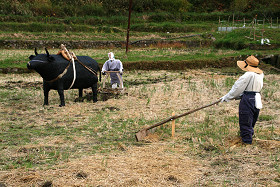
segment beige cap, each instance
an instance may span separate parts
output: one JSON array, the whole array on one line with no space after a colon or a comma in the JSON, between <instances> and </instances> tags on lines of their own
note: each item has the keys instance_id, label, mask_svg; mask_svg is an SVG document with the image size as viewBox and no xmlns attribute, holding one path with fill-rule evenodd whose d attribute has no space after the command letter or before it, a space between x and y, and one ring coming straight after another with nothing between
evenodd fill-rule
<instances>
[{"instance_id":1,"label":"beige cap","mask_svg":"<svg viewBox=\"0 0 280 187\"><path fill-rule=\"evenodd\" d=\"M259 60L255 57L252 55L250 56L245 60L243 61L237 61L237 63L238 67L242 69L244 71L254 72L260 74L264 72L262 70L258 68L259 62Z\"/></svg>"}]
</instances>

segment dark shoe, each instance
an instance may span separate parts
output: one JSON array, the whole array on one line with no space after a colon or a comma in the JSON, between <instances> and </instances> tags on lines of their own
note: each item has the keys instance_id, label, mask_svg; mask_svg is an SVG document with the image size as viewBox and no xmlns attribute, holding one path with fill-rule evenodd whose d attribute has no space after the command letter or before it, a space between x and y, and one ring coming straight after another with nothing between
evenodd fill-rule
<instances>
[{"instance_id":1,"label":"dark shoe","mask_svg":"<svg viewBox=\"0 0 280 187\"><path fill-rule=\"evenodd\" d=\"M242 142L241 145L244 146L248 146L252 145L252 143Z\"/></svg>"}]
</instances>

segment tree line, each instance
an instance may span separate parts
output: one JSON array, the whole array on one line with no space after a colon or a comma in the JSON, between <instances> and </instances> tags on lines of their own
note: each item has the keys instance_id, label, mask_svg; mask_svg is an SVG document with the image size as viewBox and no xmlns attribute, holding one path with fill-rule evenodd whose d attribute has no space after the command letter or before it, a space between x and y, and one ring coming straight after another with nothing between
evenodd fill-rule
<instances>
[{"instance_id":1,"label":"tree line","mask_svg":"<svg viewBox=\"0 0 280 187\"><path fill-rule=\"evenodd\" d=\"M8 14L16 15L45 16L64 17L71 16L99 16L122 15L127 14L129 2L129 0L0 0L0 14L5 15L10 15ZM241 13L250 13L254 14L260 13L264 16L280 16L280 0L272 0L268 1L264 0L208 0L139 0L133 0L132 11L136 13L163 12L168 12L173 14L177 14L189 12L198 13L224 12Z\"/></svg>"}]
</instances>

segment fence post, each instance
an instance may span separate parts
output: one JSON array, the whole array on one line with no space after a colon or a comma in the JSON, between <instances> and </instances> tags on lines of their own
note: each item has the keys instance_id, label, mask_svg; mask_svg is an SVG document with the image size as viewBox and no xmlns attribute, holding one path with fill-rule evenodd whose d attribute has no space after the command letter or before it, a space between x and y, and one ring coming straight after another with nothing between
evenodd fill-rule
<instances>
[{"instance_id":1,"label":"fence post","mask_svg":"<svg viewBox=\"0 0 280 187\"><path fill-rule=\"evenodd\" d=\"M253 18L252 25L253 33L253 37L255 41L255 18Z\"/></svg>"},{"instance_id":2,"label":"fence post","mask_svg":"<svg viewBox=\"0 0 280 187\"><path fill-rule=\"evenodd\" d=\"M235 27L234 26L234 13L233 15L233 23L232 27ZM232 29L233 29L234 28L232 28Z\"/></svg>"},{"instance_id":3,"label":"fence post","mask_svg":"<svg viewBox=\"0 0 280 187\"><path fill-rule=\"evenodd\" d=\"M229 15L227 24L226 29L226 31L227 33L227 29L229 25L230 20L230 16Z\"/></svg>"},{"instance_id":4,"label":"fence post","mask_svg":"<svg viewBox=\"0 0 280 187\"><path fill-rule=\"evenodd\" d=\"M219 26L221 30L221 24L220 15L219 18L218 30L219 32Z\"/></svg>"},{"instance_id":5,"label":"fence post","mask_svg":"<svg viewBox=\"0 0 280 187\"><path fill-rule=\"evenodd\" d=\"M264 37L264 30L265 18L263 19L263 23L262 36L262 40Z\"/></svg>"},{"instance_id":6,"label":"fence post","mask_svg":"<svg viewBox=\"0 0 280 187\"><path fill-rule=\"evenodd\" d=\"M129 39L130 24L131 13L132 7L132 0L130 0L129 3L129 12L128 21L127 34L126 49L126 55L128 51Z\"/></svg>"},{"instance_id":7,"label":"fence post","mask_svg":"<svg viewBox=\"0 0 280 187\"><path fill-rule=\"evenodd\" d=\"M173 119L172 122L172 137L176 136L175 135L175 119ZM174 113L173 111L172 116L175 116L175 112Z\"/></svg>"}]
</instances>

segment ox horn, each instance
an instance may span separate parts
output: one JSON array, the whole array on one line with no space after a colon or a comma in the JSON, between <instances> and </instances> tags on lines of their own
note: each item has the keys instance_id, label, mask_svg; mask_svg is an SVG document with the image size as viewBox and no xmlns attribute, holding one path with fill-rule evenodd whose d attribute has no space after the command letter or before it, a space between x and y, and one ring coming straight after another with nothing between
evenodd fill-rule
<instances>
[{"instance_id":1,"label":"ox horn","mask_svg":"<svg viewBox=\"0 0 280 187\"><path fill-rule=\"evenodd\" d=\"M37 56L38 55L37 50L37 48L35 48L34 52L35 50L35 55Z\"/></svg>"},{"instance_id":2,"label":"ox horn","mask_svg":"<svg viewBox=\"0 0 280 187\"><path fill-rule=\"evenodd\" d=\"M45 50L47 54L48 57L49 55L49 53L46 47Z\"/></svg>"}]
</instances>

